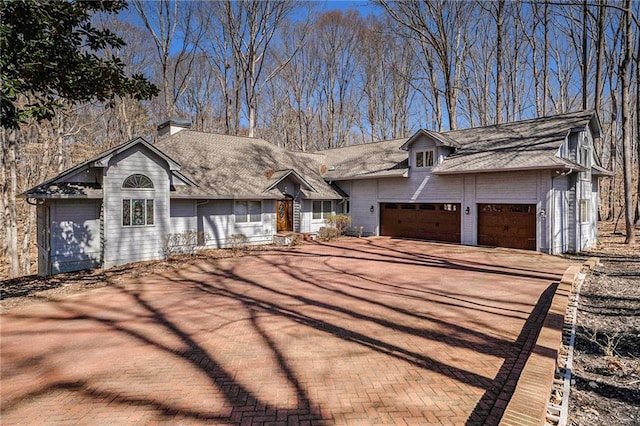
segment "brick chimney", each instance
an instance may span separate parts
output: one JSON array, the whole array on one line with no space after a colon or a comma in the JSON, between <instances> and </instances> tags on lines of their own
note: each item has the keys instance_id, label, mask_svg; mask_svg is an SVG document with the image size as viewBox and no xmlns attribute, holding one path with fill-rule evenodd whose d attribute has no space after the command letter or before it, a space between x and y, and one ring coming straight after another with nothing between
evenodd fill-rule
<instances>
[{"instance_id":1,"label":"brick chimney","mask_svg":"<svg viewBox=\"0 0 640 426\"><path fill-rule=\"evenodd\" d=\"M192 126L190 120L184 119L174 118L170 118L158 124L157 130L159 138L168 135L173 135L180 131L184 129L188 129Z\"/></svg>"}]
</instances>

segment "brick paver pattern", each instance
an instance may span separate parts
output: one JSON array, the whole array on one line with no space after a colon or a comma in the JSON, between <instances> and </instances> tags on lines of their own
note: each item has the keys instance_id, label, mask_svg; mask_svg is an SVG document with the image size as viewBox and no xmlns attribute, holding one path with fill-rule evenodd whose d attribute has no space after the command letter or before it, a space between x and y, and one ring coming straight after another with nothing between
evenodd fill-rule
<instances>
[{"instance_id":1,"label":"brick paver pattern","mask_svg":"<svg viewBox=\"0 0 640 426\"><path fill-rule=\"evenodd\" d=\"M471 247L384 238L368 238L328 244L309 244L283 252L267 252L233 259L205 261L179 269L129 279L113 278L112 285L71 297L12 310L1 317L1 424L147 424L151 423L210 424L477 424L497 422L524 362L522 349L529 350L544 309L540 309L569 263L564 260L531 252Z\"/></svg>"}]
</instances>

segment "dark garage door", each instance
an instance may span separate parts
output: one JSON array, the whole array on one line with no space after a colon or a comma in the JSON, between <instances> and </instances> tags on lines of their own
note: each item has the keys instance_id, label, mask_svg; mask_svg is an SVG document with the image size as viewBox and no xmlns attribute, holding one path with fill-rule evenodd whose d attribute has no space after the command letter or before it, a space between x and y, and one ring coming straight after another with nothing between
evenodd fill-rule
<instances>
[{"instance_id":1,"label":"dark garage door","mask_svg":"<svg viewBox=\"0 0 640 426\"><path fill-rule=\"evenodd\" d=\"M536 250L536 210L535 205L521 204L479 204L478 229L478 245L496 246L532 250Z\"/></svg>"},{"instance_id":2,"label":"dark garage door","mask_svg":"<svg viewBox=\"0 0 640 426\"><path fill-rule=\"evenodd\" d=\"M381 203L381 235L460 243L461 218L460 204L413 204L391 203Z\"/></svg>"}]
</instances>

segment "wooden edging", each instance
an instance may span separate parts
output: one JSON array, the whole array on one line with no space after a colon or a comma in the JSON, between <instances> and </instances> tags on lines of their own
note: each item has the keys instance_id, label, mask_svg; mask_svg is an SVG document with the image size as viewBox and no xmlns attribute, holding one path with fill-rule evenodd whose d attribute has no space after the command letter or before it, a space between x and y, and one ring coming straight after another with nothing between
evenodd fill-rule
<instances>
[{"instance_id":1,"label":"wooden edging","mask_svg":"<svg viewBox=\"0 0 640 426\"><path fill-rule=\"evenodd\" d=\"M533 349L526 362L518 381L514 392L499 424L507 426L544 425L546 421L546 413L553 382L558 355L562 340L562 335L565 316L569 299L580 272L592 270L600 261L596 258L591 258L580 265L573 265L567 268L556 290L552 301Z\"/></svg>"}]
</instances>

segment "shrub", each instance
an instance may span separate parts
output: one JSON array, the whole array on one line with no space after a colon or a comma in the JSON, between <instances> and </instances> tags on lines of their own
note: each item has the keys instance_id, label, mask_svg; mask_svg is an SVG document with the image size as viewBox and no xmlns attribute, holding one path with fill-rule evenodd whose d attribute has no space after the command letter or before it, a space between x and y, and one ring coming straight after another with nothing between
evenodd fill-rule
<instances>
[{"instance_id":1,"label":"shrub","mask_svg":"<svg viewBox=\"0 0 640 426\"><path fill-rule=\"evenodd\" d=\"M341 233L339 229L335 227L322 227L319 229L318 238L321 240L326 241L330 241L337 238L341 235Z\"/></svg>"},{"instance_id":2,"label":"shrub","mask_svg":"<svg viewBox=\"0 0 640 426\"><path fill-rule=\"evenodd\" d=\"M289 245L291 247L297 246L301 244L303 240L300 234L293 234L290 236Z\"/></svg>"},{"instance_id":3,"label":"shrub","mask_svg":"<svg viewBox=\"0 0 640 426\"><path fill-rule=\"evenodd\" d=\"M330 227L338 229L341 236L345 233L349 226L351 222L351 217L347 215L343 214L329 214L325 219L325 223Z\"/></svg>"},{"instance_id":4,"label":"shrub","mask_svg":"<svg viewBox=\"0 0 640 426\"><path fill-rule=\"evenodd\" d=\"M164 235L162 239L162 256L166 259L179 254L194 255L200 242L204 242L205 238L205 234L201 232L191 231L185 231L181 233L173 233Z\"/></svg>"},{"instance_id":5,"label":"shrub","mask_svg":"<svg viewBox=\"0 0 640 426\"><path fill-rule=\"evenodd\" d=\"M231 250L234 256L238 256L243 253L248 243L248 238L243 234L232 234L228 239L228 246Z\"/></svg>"}]
</instances>

